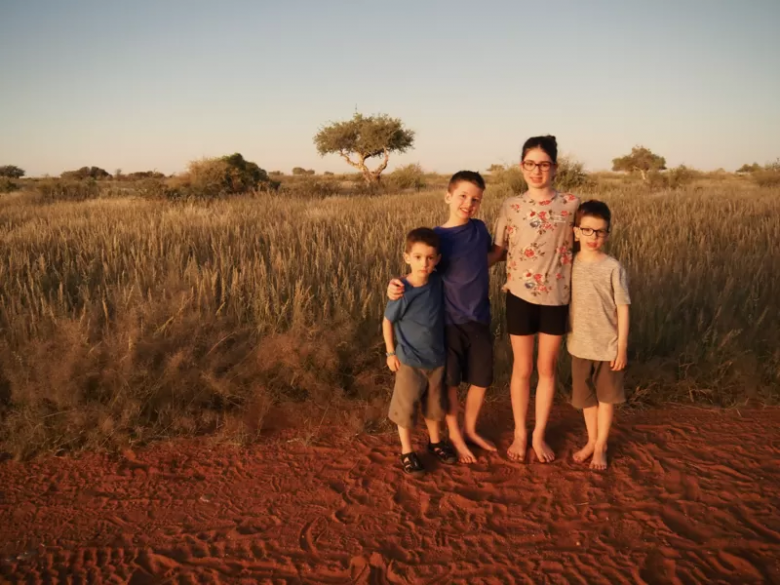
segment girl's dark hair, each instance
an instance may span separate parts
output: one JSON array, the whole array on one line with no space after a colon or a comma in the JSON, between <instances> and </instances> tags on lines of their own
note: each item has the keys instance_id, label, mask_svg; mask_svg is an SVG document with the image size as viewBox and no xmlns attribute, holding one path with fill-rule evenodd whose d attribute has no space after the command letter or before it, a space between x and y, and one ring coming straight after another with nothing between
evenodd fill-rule
<instances>
[{"instance_id":1,"label":"girl's dark hair","mask_svg":"<svg viewBox=\"0 0 780 585\"><path fill-rule=\"evenodd\" d=\"M524 160L529 150L540 148L549 156L553 163L557 163L557 156L558 152L557 143L555 136L549 135L544 136L537 136L529 138L523 145L521 161Z\"/></svg>"}]
</instances>

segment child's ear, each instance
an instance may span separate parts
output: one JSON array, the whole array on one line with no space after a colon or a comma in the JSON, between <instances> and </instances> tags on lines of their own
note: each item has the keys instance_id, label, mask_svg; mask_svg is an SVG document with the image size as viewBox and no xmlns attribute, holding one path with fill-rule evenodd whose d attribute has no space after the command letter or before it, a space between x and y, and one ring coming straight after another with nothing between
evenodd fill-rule
<instances>
[{"instance_id":1,"label":"child's ear","mask_svg":"<svg viewBox=\"0 0 780 585\"><path fill-rule=\"evenodd\" d=\"M434 266L438 265L441 259L441 254L438 254L435 259L434 264Z\"/></svg>"},{"instance_id":2,"label":"child's ear","mask_svg":"<svg viewBox=\"0 0 780 585\"><path fill-rule=\"evenodd\" d=\"M575 241L579 241L580 240L579 229L577 226L574 226L573 229L574 235L574 239Z\"/></svg>"}]
</instances>

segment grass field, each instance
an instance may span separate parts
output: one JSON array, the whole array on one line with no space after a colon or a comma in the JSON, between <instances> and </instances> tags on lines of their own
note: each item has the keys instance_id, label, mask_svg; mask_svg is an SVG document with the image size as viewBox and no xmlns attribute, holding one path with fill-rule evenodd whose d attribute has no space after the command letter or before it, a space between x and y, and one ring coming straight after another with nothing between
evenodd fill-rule
<instances>
[{"instance_id":1,"label":"grass field","mask_svg":"<svg viewBox=\"0 0 780 585\"><path fill-rule=\"evenodd\" d=\"M208 432L241 440L256 438L272 405L300 400L337 412L349 433L381 426L392 380L384 368L380 323L387 280L401 271L401 241L408 228L443 222L447 213L439 190L376 196L339 196L311 199L268 194L195 204L124 198L42 204L23 193L0 198L0 437L3 449L21 457L45 451L113 447L177 435ZM632 308L628 385L633 405L691 401L730 405L748 401L773 402L780 398L780 253L780 191L734 180L654 193L618 185L597 195L611 205L615 221L611 252L626 265L631 278ZM506 395L511 360L503 324L501 264L492 273L493 324L497 335L495 396ZM480 216L491 226L505 192L490 186ZM562 355L559 385L564 396L568 385L568 359Z\"/></svg>"}]
</instances>

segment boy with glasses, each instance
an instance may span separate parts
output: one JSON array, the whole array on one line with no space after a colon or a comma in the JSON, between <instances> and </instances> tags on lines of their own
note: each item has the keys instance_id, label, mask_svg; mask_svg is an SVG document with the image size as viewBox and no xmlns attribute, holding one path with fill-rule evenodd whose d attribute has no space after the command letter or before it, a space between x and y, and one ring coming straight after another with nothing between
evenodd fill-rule
<instances>
[{"instance_id":1,"label":"boy with glasses","mask_svg":"<svg viewBox=\"0 0 780 585\"><path fill-rule=\"evenodd\" d=\"M583 462L591 458L590 469L603 470L607 468L607 441L614 414L614 405L625 401L623 382L626 363L630 300L626 273L620 262L602 251L610 233L611 213L607 205L601 201L591 200L582 204L575 215L574 237L581 247L573 262L570 313L571 331L568 336L567 347L572 357L573 407L583 410L588 436L588 443L573 456L575 461Z\"/></svg>"}]
</instances>

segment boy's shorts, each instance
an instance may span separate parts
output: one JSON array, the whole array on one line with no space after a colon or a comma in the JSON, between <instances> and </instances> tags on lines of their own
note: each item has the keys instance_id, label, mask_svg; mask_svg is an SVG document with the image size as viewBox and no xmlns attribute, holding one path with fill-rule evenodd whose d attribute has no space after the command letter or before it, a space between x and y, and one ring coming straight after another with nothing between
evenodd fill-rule
<instances>
[{"instance_id":1,"label":"boy's shorts","mask_svg":"<svg viewBox=\"0 0 780 585\"><path fill-rule=\"evenodd\" d=\"M401 363L399 369L396 373L394 390L389 409L389 419L401 428L413 428L416 423L418 403L422 405L423 415L427 420L443 421L446 411L444 400L444 365L434 369L425 369L413 367Z\"/></svg>"},{"instance_id":2,"label":"boy's shorts","mask_svg":"<svg viewBox=\"0 0 780 585\"><path fill-rule=\"evenodd\" d=\"M559 336L566 335L569 310L569 305L540 305L529 302L507 291L506 300L506 312L507 330L510 335L524 336L539 333Z\"/></svg>"},{"instance_id":3,"label":"boy's shorts","mask_svg":"<svg viewBox=\"0 0 780 585\"><path fill-rule=\"evenodd\" d=\"M611 404L617 404L625 402L624 379L624 370L618 371L613 371L610 366L610 362L589 360L572 356L571 368L573 383L572 405L577 409L581 409L596 406L600 403Z\"/></svg>"},{"instance_id":4,"label":"boy's shorts","mask_svg":"<svg viewBox=\"0 0 780 585\"><path fill-rule=\"evenodd\" d=\"M493 338L488 324L473 321L463 324L445 325L445 341L447 348L446 386L458 386L463 382L482 388L488 388L493 382Z\"/></svg>"}]
</instances>

